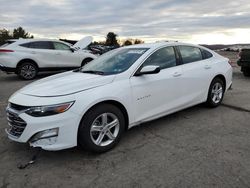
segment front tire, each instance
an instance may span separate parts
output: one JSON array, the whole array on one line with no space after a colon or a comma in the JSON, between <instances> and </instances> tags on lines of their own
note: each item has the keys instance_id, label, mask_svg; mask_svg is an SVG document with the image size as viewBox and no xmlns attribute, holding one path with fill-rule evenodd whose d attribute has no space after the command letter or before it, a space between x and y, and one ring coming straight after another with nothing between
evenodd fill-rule
<instances>
[{"instance_id":1,"label":"front tire","mask_svg":"<svg viewBox=\"0 0 250 188\"><path fill-rule=\"evenodd\" d=\"M113 105L109 104L101 104L89 110L84 116L80 124L78 132L78 142L81 147L89 151L98 153L105 152L111 149L118 143L125 128L125 121L124 116L120 109Z\"/></svg>"},{"instance_id":2,"label":"front tire","mask_svg":"<svg viewBox=\"0 0 250 188\"><path fill-rule=\"evenodd\" d=\"M37 66L33 63L29 62L25 62L18 66L18 70L17 72L18 76L25 80L31 80L35 78L37 76L38 70Z\"/></svg>"},{"instance_id":3,"label":"front tire","mask_svg":"<svg viewBox=\"0 0 250 188\"><path fill-rule=\"evenodd\" d=\"M214 78L210 85L210 86L207 99L206 103L207 105L208 106L214 108L212 107L216 107L220 105L223 99L224 95L225 87L224 83L221 79L217 77L218 78Z\"/></svg>"}]
</instances>

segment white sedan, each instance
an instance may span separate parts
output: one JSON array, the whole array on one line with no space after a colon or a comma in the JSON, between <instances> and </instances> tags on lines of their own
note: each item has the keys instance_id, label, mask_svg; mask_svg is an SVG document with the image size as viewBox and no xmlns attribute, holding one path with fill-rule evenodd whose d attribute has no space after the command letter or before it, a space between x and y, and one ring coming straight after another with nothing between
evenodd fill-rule
<instances>
[{"instance_id":1,"label":"white sedan","mask_svg":"<svg viewBox=\"0 0 250 188\"><path fill-rule=\"evenodd\" d=\"M204 102L211 107L217 107L222 101L224 94L232 84L232 69L229 60L210 50L203 47L184 43L172 42L161 42L150 44L143 44L120 48L106 53L85 66L76 70L56 75L34 82L18 91L10 97L7 109L7 116L10 127L6 129L9 139L19 142L29 142L32 147L40 147L46 150L59 150L79 145L88 150L95 152L104 152L114 147L120 139L124 131L134 126Z\"/></svg>"},{"instance_id":2,"label":"white sedan","mask_svg":"<svg viewBox=\"0 0 250 188\"><path fill-rule=\"evenodd\" d=\"M0 47L0 70L4 71L8 73L13 72L17 74L22 78L28 80L35 78L38 72L43 71L48 71L69 70L77 68L87 63L96 58L96 56L92 54L88 51L84 50L92 41L92 37L85 37L74 45L69 44L65 42L57 40L45 39L25 39L13 40L7 41L4 45Z\"/></svg>"}]
</instances>

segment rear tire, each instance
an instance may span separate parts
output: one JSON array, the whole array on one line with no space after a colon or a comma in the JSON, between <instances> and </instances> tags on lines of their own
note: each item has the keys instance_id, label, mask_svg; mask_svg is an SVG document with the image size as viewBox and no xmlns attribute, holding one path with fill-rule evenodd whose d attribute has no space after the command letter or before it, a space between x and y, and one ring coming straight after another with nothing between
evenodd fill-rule
<instances>
[{"instance_id":1,"label":"rear tire","mask_svg":"<svg viewBox=\"0 0 250 188\"><path fill-rule=\"evenodd\" d=\"M17 71L18 76L23 79L26 80L31 80L35 78L37 76L38 70L37 66L33 63L29 62L26 62L22 63L22 64L18 66Z\"/></svg>"},{"instance_id":2,"label":"rear tire","mask_svg":"<svg viewBox=\"0 0 250 188\"><path fill-rule=\"evenodd\" d=\"M244 76L249 77L250 75L250 68L248 68L242 67L242 71Z\"/></svg>"},{"instance_id":3,"label":"rear tire","mask_svg":"<svg viewBox=\"0 0 250 188\"><path fill-rule=\"evenodd\" d=\"M89 151L98 153L105 152L113 148L120 140L121 136L125 129L125 119L123 114L120 109L113 105L109 104L100 104L93 108L88 111L84 116L80 124L78 131L78 144L84 149Z\"/></svg>"},{"instance_id":4,"label":"rear tire","mask_svg":"<svg viewBox=\"0 0 250 188\"><path fill-rule=\"evenodd\" d=\"M216 77L218 78L214 78L210 85L208 93L208 95L207 99L206 104L208 107L212 107L212 108L216 107L220 105L223 99L225 90L225 86L223 81L220 78Z\"/></svg>"}]
</instances>

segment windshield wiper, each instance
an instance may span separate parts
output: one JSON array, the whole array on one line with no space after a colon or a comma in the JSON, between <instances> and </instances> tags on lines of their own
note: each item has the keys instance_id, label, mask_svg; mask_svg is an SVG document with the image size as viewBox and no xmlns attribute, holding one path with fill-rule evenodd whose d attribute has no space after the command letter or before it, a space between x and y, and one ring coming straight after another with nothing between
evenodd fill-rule
<instances>
[{"instance_id":1,"label":"windshield wiper","mask_svg":"<svg viewBox=\"0 0 250 188\"><path fill-rule=\"evenodd\" d=\"M83 73L96 74L100 75L104 75L104 72L100 71L88 70L84 71L80 71Z\"/></svg>"}]
</instances>

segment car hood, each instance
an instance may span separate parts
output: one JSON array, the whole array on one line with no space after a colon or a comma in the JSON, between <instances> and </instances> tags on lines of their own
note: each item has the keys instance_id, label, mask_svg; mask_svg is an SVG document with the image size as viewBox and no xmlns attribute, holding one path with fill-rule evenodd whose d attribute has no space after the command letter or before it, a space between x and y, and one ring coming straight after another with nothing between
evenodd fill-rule
<instances>
[{"instance_id":1,"label":"car hood","mask_svg":"<svg viewBox=\"0 0 250 188\"><path fill-rule=\"evenodd\" d=\"M75 43L72 47L73 49L77 50L81 49L82 50L86 48L93 40L93 37L89 36L83 38L82 39Z\"/></svg>"},{"instance_id":2,"label":"car hood","mask_svg":"<svg viewBox=\"0 0 250 188\"><path fill-rule=\"evenodd\" d=\"M19 89L19 93L27 95L43 97L48 97L63 96L72 94L80 92L86 90L102 86L110 83L114 80L115 76L115 75L104 76L92 74L83 73L79 72L74 72L70 71L70 72L63 73L48 77L34 82L26 86L20 90Z\"/></svg>"}]
</instances>

